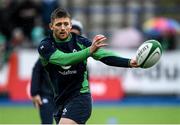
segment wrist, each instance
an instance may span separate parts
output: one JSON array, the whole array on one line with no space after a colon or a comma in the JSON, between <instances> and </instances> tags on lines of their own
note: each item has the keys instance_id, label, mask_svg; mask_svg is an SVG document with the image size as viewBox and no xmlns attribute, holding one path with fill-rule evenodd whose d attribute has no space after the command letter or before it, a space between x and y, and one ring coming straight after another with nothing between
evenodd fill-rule
<instances>
[{"instance_id":1,"label":"wrist","mask_svg":"<svg viewBox=\"0 0 180 125\"><path fill-rule=\"evenodd\" d=\"M91 46L90 45L89 50L90 55L92 55L94 51L93 47Z\"/></svg>"},{"instance_id":2,"label":"wrist","mask_svg":"<svg viewBox=\"0 0 180 125\"><path fill-rule=\"evenodd\" d=\"M128 67L132 68L131 61L131 59L129 59L128 62Z\"/></svg>"}]
</instances>

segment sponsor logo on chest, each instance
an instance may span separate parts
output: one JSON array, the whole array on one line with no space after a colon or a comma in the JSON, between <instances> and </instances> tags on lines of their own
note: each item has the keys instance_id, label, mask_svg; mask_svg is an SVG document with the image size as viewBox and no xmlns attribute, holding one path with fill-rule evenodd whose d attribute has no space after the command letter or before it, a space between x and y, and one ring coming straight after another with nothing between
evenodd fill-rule
<instances>
[{"instance_id":1,"label":"sponsor logo on chest","mask_svg":"<svg viewBox=\"0 0 180 125\"><path fill-rule=\"evenodd\" d=\"M62 66L60 67L66 71L57 71L62 75L68 75L77 74L77 70L69 70L71 67L71 65L67 66ZM77 50L75 49L73 49L73 52L77 52Z\"/></svg>"},{"instance_id":2,"label":"sponsor logo on chest","mask_svg":"<svg viewBox=\"0 0 180 125\"><path fill-rule=\"evenodd\" d=\"M68 75L77 74L77 71L75 70L68 70L66 71L57 71L62 75Z\"/></svg>"}]
</instances>

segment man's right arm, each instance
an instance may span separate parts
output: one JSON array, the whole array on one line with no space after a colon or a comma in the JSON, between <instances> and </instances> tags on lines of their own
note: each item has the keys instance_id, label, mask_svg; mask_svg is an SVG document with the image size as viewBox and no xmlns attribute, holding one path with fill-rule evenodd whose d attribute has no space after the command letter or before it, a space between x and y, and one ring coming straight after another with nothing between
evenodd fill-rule
<instances>
[{"instance_id":1,"label":"man's right arm","mask_svg":"<svg viewBox=\"0 0 180 125\"><path fill-rule=\"evenodd\" d=\"M103 43L106 38L103 36L98 36L97 34L93 40L93 42L91 46L87 48L77 52L69 53L65 53L61 51L56 48L55 47L50 41L45 41L41 42L41 43L38 48L38 51L41 57L49 63L50 63L62 66L72 65L83 61L86 59L99 48L106 45L106 44Z\"/></svg>"},{"instance_id":2,"label":"man's right arm","mask_svg":"<svg viewBox=\"0 0 180 125\"><path fill-rule=\"evenodd\" d=\"M59 50L52 45L51 44L51 43L47 41L43 41L38 48L38 51L41 57L42 58L48 62L49 63L50 63L63 66L70 65L80 62L84 60L90 56L90 48L87 48L81 51L76 52L72 53L65 53Z\"/></svg>"}]
</instances>

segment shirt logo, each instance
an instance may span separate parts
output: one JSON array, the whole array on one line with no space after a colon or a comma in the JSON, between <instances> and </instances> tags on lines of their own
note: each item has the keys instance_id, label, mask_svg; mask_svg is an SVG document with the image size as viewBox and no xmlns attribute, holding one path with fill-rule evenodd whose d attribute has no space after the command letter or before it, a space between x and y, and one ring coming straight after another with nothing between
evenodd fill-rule
<instances>
[{"instance_id":1,"label":"shirt logo","mask_svg":"<svg viewBox=\"0 0 180 125\"><path fill-rule=\"evenodd\" d=\"M73 52L77 52L77 50L75 49L73 49Z\"/></svg>"},{"instance_id":2,"label":"shirt logo","mask_svg":"<svg viewBox=\"0 0 180 125\"><path fill-rule=\"evenodd\" d=\"M66 107L65 109L64 107L63 112L62 114L65 115L67 111Z\"/></svg>"},{"instance_id":3,"label":"shirt logo","mask_svg":"<svg viewBox=\"0 0 180 125\"><path fill-rule=\"evenodd\" d=\"M67 75L76 74L78 72L75 70L69 70L65 71L58 71L59 73L63 75Z\"/></svg>"}]
</instances>

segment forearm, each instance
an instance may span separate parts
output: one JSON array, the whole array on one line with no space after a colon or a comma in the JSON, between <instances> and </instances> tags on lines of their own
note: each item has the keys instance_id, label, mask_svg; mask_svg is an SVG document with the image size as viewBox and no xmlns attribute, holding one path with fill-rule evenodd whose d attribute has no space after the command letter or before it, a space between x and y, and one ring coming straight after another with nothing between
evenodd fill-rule
<instances>
[{"instance_id":1,"label":"forearm","mask_svg":"<svg viewBox=\"0 0 180 125\"><path fill-rule=\"evenodd\" d=\"M120 57L112 56L107 56L109 57L104 57L100 59L100 61L110 66L123 67L130 67L130 59Z\"/></svg>"},{"instance_id":2,"label":"forearm","mask_svg":"<svg viewBox=\"0 0 180 125\"><path fill-rule=\"evenodd\" d=\"M34 67L32 71L31 86L31 92L30 90L31 96L34 96L40 93L40 88L41 80L40 82L41 76L41 68L43 67L41 67L39 62L37 62Z\"/></svg>"},{"instance_id":3,"label":"forearm","mask_svg":"<svg viewBox=\"0 0 180 125\"><path fill-rule=\"evenodd\" d=\"M104 63L111 66L124 67L130 67L130 59L121 57L114 53L114 52L103 49L99 49L98 51L93 54L93 58L97 60L99 60Z\"/></svg>"},{"instance_id":4,"label":"forearm","mask_svg":"<svg viewBox=\"0 0 180 125\"><path fill-rule=\"evenodd\" d=\"M31 96L34 96L40 93L40 88L39 83L32 82L31 85L31 91L30 89Z\"/></svg>"}]
</instances>

